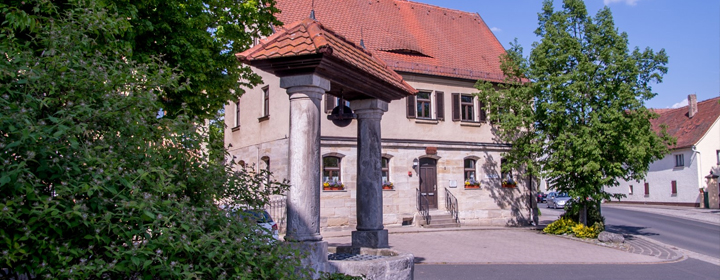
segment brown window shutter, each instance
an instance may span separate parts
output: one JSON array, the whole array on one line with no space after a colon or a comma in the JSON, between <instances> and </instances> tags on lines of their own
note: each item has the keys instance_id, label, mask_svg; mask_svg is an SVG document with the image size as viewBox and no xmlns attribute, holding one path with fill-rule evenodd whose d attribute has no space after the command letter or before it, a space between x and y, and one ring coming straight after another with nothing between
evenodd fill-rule
<instances>
[{"instance_id":1,"label":"brown window shutter","mask_svg":"<svg viewBox=\"0 0 720 280\"><path fill-rule=\"evenodd\" d=\"M460 94L458 93L452 93L452 120L455 121L459 121L460 119L460 115L461 111L460 106Z\"/></svg>"},{"instance_id":2,"label":"brown window shutter","mask_svg":"<svg viewBox=\"0 0 720 280\"><path fill-rule=\"evenodd\" d=\"M444 92L438 91L436 91L436 111L437 119L440 120L444 121Z\"/></svg>"},{"instance_id":3,"label":"brown window shutter","mask_svg":"<svg viewBox=\"0 0 720 280\"><path fill-rule=\"evenodd\" d=\"M481 122L485 122L487 121L487 117L485 108L485 104L481 101L479 103L479 112L478 117L479 115L479 121Z\"/></svg>"},{"instance_id":4,"label":"brown window shutter","mask_svg":"<svg viewBox=\"0 0 720 280\"><path fill-rule=\"evenodd\" d=\"M327 113L331 113L335 106L336 99L335 96L329 94L325 94L325 112Z\"/></svg>"},{"instance_id":5,"label":"brown window shutter","mask_svg":"<svg viewBox=\"0 0 720 280\"><path fill-rule=\"evenodd\" d=\"M645 195L649 195L649 183L645 182L644 186L645 190Z\"/></svg>"},{"instance_id":6,"label":"brown window shutter","mask_svg":"<svg viewBox=\"0 0 720 280\"><path fill-rule=\"evenodd\" d=\"M406 98L407 102L407 118L416 118L416 114L415 110L416 108L415 96L409 96Z\"/></svg>"},{"instance_id":7,"label":"brown window shutter","mask_svg":"<svg viewBox=\"0 0 720 280\"><path fill-rule=\"evenodd\" d=\"M672 194L677 194L677 181L673 180L671 183L671 188Z\"/></svg>"}]
</instances>

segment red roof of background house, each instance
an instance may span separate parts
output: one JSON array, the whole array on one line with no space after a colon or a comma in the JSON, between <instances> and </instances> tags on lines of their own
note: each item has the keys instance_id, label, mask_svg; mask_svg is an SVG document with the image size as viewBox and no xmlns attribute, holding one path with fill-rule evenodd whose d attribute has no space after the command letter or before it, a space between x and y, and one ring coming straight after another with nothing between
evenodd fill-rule
<instances>
[{"instance_id":1,"label":"red roof of background house","mask_svg":"<svg viewBox=\"0 0 720 280\"><path fill-rule=\"evenodd\" d=\"M504 48L478 14L449 9L425 4L401 0L314 0L315 17L321 23L358 45L362 38L364 45L376 56L386 62L389 67L397 71L470 79L475 80L479 79L498 82L502 82L504 77L500 68L499 56L505 53ZM277 0L277 7L282 11L277 16L280 21L289 24L309 17L313 0Z\"/></svg>"},{"instance_id":2,"label":"red roof of background house","mask_svg":"<svg viewBox=\"0 0 720 280\"><path fill-rule=\"evenodd\" d=\"M358 46L326 28L321 24L309 18L279 28L272 36L262 40L254 47L236 55L240 61L247 62L267 59L317 54L322 54L335 57L409 94L414 94L418 91L405 82L401 76L386 66L384 62L373 57L371 53Z\"/></svg>"},{"instance_id":3,"label":"red roof of background house","mask_svg":"<svg viewBox=\"0 0 720 280\"><path fill-rule=\"evenodd\" d=\"M653 109L656 113L660 114L659 118L652 120L653 129L658 132L660 131L660 125L663 124L667 125L667 131L669 135L676 138L677 142L673 149L690 147L698 143L720 116L720 97L709 99L697 103L698 111L691 119L688 115L688 106L672 109Z\"/></svg>"}]
</instances>

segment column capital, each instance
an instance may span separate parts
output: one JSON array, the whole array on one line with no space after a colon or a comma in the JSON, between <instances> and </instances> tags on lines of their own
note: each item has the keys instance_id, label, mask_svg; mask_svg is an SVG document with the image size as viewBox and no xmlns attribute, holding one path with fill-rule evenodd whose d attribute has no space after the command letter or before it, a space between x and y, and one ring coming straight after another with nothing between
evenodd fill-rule
<instances>
[{"instance_id":1,"label":"column capital","mask_svg":"<svg viewBox=\"0 0 720 280\"><path fill-rule=\"evenodd\" d=\"M330 81L327 79L322 77L315 74L305 74L303 75L286 76L280 78L280 87L283 88L288 89L288 93L291 93L291 89L295 87L312 88L317 88L323 91L323 93L330 90Z\"/></svg>"},{"instance_id":2,"label":"column capital","mask_svg":"<svg viewBox=\"0 0 720 280\"><path fill-rule=\"evenodd\" d=\"M360 111L375 111L377 110L383 113L388 111L388 102L385 102L378 99L362 99L360 100L356 100L350 101L350 105L351 109L355 111L356 113Z\"/></svg>"}]
</instances>

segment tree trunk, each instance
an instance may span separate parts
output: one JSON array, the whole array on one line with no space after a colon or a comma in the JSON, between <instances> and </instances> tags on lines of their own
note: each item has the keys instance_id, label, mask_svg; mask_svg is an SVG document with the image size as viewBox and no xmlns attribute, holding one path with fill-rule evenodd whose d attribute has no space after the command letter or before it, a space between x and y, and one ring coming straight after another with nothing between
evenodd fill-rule
<instances>
[{"instance_id":1,"label":"tree trunk","mask_svg":"<svg viewBox=\"0 0 720 280\"><path fill-rule=\"evenodd\" d=\"M579 214L579 219L582 224L586 226L588 226L587 217L587 201L583 201L582 204L582 208Z\"/></svg>"}]
</instances>

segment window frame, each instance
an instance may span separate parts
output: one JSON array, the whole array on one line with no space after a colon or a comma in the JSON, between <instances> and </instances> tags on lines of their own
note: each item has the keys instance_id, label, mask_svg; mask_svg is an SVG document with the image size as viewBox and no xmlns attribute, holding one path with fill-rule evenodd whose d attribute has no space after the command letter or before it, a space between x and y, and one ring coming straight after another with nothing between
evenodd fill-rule
<instances>
[{"instance_id":1,"label":"window frame","mask_svg":"<svg viewBox=\"0 0 720 280\"><path fill-rule=\"evenodd\" d=\"M261 161L264 162L265 166L265 170L267 171L265 180L266 186L269 186L270 184L270 157L268 156L263 156L262 158L261 156Z\"/></svg>"},{"instance_id":2,"label":"window frame","mask_svg":"<svg viewBox=\"0 0 720 280\"><path fill-rule=\"evenodd\" d=\"M644 195L646 197L648 197L650 193L649 194L650 187L649 189L649 184L650 183L646 182L644 184L644 192L645 190Z\"/></svg>"},{"instance_id":3,"label":"window frame","mask_svg":"<svg viewBox=\"0 0 720 280\"><path fill-rule=\"evenodd\" d=\"M633 185L629 185L629 195L633 195L634 193L634 189Z\"/></svg>"},{"instance_id":4,"label":"window frame","mask_svg":"<svg viewBox=\"0 0 720 280\"><path fill-rule=\"evenodd\" d=\"M261 116L258 121L263 121L269 119L270 101L270 95L269 86L270 85L262 87L263 96L262 94L262 109Z\"/></svg>"},{"instance_id":5,"label":"window frame","mask_svg":"<svg viewBox=\"0 0 720 280\"><path fill-rule=\"evenodd\" d=\"M684 167L684 154L675 154L675 167Z\"/></svg>"},{"instance_id":6,"label":"window frame","mask_svg":"<svg viewBox=\"0 0 720 280\"><path fill-rule=\"evenodd\" d=\"M416 96L415 101L415 111L417 119L422 119L429 120L433 119L433 110L432 106L433 104L432 100L433 95L432 91L419 91ZM427 99L421 98L420 94L427 94ZM427 103L427 112L425 112L425 108L420 105ZM423 116L420 115L423 111ZM425 117L425 113L427 113Z\"/></svg>"},{"instance_id":7,"label":"window frame","mask_svg":"<svg viewBox=\"0 0 720 280\"><path fill-rule=\"evenodd\" d=\"M232 128L239 128L240 126L240 100L238 97L238 99L235 103L236 107L235 114L236 112L235 121L235 126Z\"/></svg>"},{"instance_id":8,"label":"window frame","mask_svg":"<svg viewBox=\"0 0 720 280\"><path fill-rule=\"evenodd\" d=\"M333 176L332 177L333 172L338 174L337 175L337 180L332 182L342 182L342 158L337 156L331 155L327 155L329 156L323 156L322 159L322 179L323 179L321 183L328 182L331 180L325 180L325 172L328 171L330 172L328 178L332 178ZM337 159L337 167L327 167L325 164L325 159L328 158L333 158Z\"/></svg>"},{"instance_id":9,"label":"window frame","mask_svg":"<svg viewBox=\"0 0 720 280\"><path fill-rule=\"evenodd\" d=\"M387 178L381 183L391 182L390 171L390 167L389 169L390 163L390 158L386 157L381 157L381 178L383 177ZM383 162L385 165L385 167L383 167Z\"/></svg>"},{"instance_id":10,"label":"window frame","mask_svg":"<svg viewBox=\"0 0 720 280\"><path fill-rule=\"evenodd\" d=\"M477 160L472 158L464 158L463 163L463 167L464 173L463 171L464 177L464 181L467 181L471 179L478 181L477 174ZM470 162L471 162L472 167L467 167L468 160ZM469 175L468 177L469 173L473 174L470 178Z\"/></svg>"},{"instance_id":11,"label":"window frame","mask_svg":"<svg viewBox=\"0 0 720 280\"><path fill-rule=\"evenodd\" d=\"M460 105L460 121L467 122L475 122L475 116L476 118L475 109L475 97L471 95L467 94L461 94L459 95L460 101L459 99ZM470 98L470 102L467 102L463 101L463 98ZM469 113L469 117L468 119L468 115Z\"/></svg>"}]
</instances>

